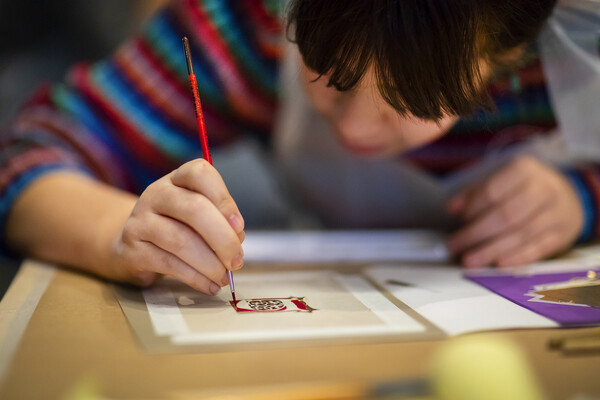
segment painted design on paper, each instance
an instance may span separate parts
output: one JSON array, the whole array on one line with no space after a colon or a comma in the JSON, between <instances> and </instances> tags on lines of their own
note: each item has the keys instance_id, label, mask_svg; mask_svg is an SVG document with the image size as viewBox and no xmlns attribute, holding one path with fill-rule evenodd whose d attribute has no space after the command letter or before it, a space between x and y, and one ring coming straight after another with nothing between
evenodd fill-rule
<instances>
[{"instance_id":1,"label":"painted design on paper","mask_svg":"<svg viewBox=\"0 0 600 400\"><path fill-rule=\"evenodd\" d=\"M245 299L230 301L230 303L236 312L311 312L316 310L308 305L305 300L305 297L288 297L286 298L267 298Z\"/></svg>"}]
</instances>

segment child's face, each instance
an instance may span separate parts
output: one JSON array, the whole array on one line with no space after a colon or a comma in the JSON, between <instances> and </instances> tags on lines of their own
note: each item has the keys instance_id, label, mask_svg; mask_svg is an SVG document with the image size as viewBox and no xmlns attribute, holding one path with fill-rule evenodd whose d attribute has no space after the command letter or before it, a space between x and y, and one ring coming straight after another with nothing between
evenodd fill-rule
<instances>
[{"instance_id":1,"label":"child's face","mask_svg":"<svg viewBox=\"0 0 600 400\"><path fill-rule=\"evenodd\" d=\"M439 123L421 120L410 116L401 116L382 98L377 89L374 74L371 70L367 72L359 87L347 92L339 92L335 88L326 86L328 79L324 76L315 81L318 76L303 65L301 69L301 79L306 90L308 97L314 108L330 122L340 142L349 150L360 155L372 157L381 157L394 155L430 142L445 134L459 118L455 116L445 116Z\"/></svg>"}]
</instances>

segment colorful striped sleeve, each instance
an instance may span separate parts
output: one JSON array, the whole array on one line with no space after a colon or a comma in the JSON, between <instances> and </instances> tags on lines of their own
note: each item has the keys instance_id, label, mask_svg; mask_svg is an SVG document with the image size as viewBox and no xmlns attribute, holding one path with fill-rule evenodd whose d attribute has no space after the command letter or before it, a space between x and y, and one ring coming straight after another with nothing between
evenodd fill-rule
<instances>
[{"instance_id":1,"label":"colorful striped sleeve","mask_svg":"<svg viewBox=\"0 0 600 400\"><path fill-rule=\"evenodd\" d=\"M581 166L579 167L567 168L563 171L572 185L578 197L583 213L583 226L577 241L578 244L588 243L600 237L600 166Z\"/></svg>"},{"instance_id":2,"label":"colorful striped sleeve","mask_svg":"<svg viewBox=\"0 0 600 400\"><path fill-rule=\"evenodd\" d=\"M253 135L268 143L277 106L277 76L282 38L278 2L263 0L173 0L149 22L145 29L118 48L111 58L91 64L82 62L69 70L65 82L41 88L10 125L0 133L0 234L4 235L6 219L16 199L29 184L46 172L60 170L75 170L122 189L139 194L150 183L191 159L201 157L192 96L189 86L181 40L184 35L190 39L194 64L211 146L225 145L244 135Z\"/></svg>"}]
</instances>

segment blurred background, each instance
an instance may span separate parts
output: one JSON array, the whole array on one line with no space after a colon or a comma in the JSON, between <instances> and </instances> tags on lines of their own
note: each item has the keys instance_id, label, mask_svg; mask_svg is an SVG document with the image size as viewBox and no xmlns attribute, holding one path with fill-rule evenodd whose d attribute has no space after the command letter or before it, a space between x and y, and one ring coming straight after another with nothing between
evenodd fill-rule
<instances>
[{"instance_id":1,"label":"blurred background","mask_svg":"<svg viewBox=\"0 0 600 400\"><path fill-rule=\"evenodd\" d=\"M95 61L108 55L129 35L140 29L146 20L166 1L162 0L17 0L0 0L0 128L11 121L22 103L28 99L43 82L53 82L62 80L69 66L78 61L84 60ZM1 299L18 269L20 261L0 252L0 299Z\"/></svg>"},{"instance_id":2,"label":"blurred background","mask_svg":"<svg viewBox=\"0 0 600 400\"><path fill-rule=\"evenodd\" d=\"M42 82L61 80L69 66L75 62L82 60L94 61L110 54L121 41L134 32L166 1L162 0L29 0L0 0L0 127L7 124L23 102L31 95Z\"/></svg>"}]
</instances>

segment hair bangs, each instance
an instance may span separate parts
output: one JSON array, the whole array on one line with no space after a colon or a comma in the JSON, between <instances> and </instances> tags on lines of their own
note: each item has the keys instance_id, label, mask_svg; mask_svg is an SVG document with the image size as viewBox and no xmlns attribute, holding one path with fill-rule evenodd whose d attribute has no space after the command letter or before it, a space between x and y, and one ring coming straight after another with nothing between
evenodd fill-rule
<instances>
[{"instance_id":1,"label":"hair bangs","mask_svg":"<svg viewBox=\"0 0 600 400\"><path fill-rule=\"evenodd\" d=\"M356 87L364 76L373 59L373 37L371 27L371 16L365 12L365 3L357 1L340 2L337 8L321 0L292 3L288 16L294 24L294 33L293 40L298 46L304 62L307 67L320 75L328 78L327 86L331 86L340 91L347 91ZM288 38L290 32L288 27Z\"/></svg>"},{"instance_id":2,"label":"hair bangs","mask_svg":"<svg viewBox=\"0 0 600 400\"><path fill-rule=\"evenodd\" d=\"M509 3L495 0L455 0L451 2L436 0L295 0L290 3L288 37L292 31L305 65L320 76L328 79L328 85L342 92L355 88L369 71L374 71L377 90L385 101L401 114L409 114L421 119L438 121L446 115L470 116L477 108L493 109L493 103L485 84L497 67L514 65L521 53L517 47L533 40L548 17L556 0L515 0Z\"/></svg>"},{"instance_id":3,"label":"hair bangs","mask_svg":"<svg viewBox=\"0 0 600 400\"><path fill-rule=\"evenodd\" d=\"M378 25L374 65L378 89L383 98L401 114L411 114L419 118L429 120L439 120L445 115L468 115L479 107L489 108L491 104L484 91L484 85L480 70L482 58L478 43L479 17L475 3L457 4L450 5L446 3L433 0L420 1L387 1L386 12L378 14ZM451 47L444 43L453 43Z\"/></svg>"}]
</instances>

